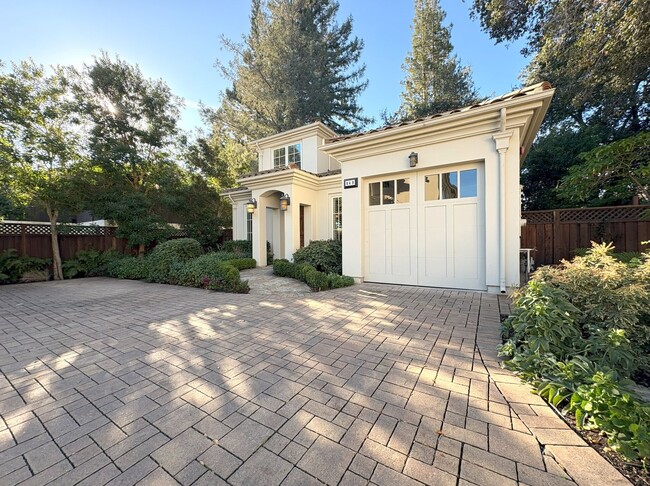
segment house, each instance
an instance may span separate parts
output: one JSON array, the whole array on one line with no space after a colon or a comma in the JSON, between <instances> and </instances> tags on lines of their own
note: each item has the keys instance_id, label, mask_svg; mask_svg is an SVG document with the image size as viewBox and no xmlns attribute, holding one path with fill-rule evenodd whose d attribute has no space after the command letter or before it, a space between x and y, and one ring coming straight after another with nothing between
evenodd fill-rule
<instances>
[{"instance_id":1,"label":"house","mask_svg":"<svg viewBox=\"0 0 650 486\"><path fill-rule=\"evenodd\" d=\"M293 252L313 240L335 238L343 241L343 273L361 281L506 292L507 287L520 285L520 167L539 129L554 92L549 83L540 83L464 108L358 134L339 136L321 123L315 123L255 141L251 145L259 155L259 172L239 178L240 187L226 192L233 205L233 230L235 239L252 239L253 256L261 267L267 265L266 244L268 240L276 258L291 258Z\"/></svg>"}]
</instances>

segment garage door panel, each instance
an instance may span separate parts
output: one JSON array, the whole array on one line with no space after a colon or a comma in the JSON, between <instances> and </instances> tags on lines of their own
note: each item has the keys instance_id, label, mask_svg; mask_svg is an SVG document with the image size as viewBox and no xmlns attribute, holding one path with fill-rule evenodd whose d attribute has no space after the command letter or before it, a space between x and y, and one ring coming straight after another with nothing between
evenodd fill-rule
<instances>
[{"instance_id":1,"label":"garage door panel","mask_svg":"<svg viewBox=\"0 0 650 486\"><path fill-rule=\"evenodd\" d=\"M476 279L480 276L478 271L479 257L478 213L478 208L476 203L470 204L456 204L452 206L453 214L453 228L454 250L453 258L454 278L465 279Z\"/></svg>"},{"instance_id":2,"label":"garage door panel","mask_svg":"<svg viewBox=\"0 0 650 486\"><path fill-rule=\"evenodd\" d=\"M386 273L386 244L387 240L386 236L386 215L385 211L372 211L368 213L368 230L367 234L368 248L368 270L370 274L375 274L382 275Z\"/></svg>"},{"instance_id":3,"label":"garage door panel","mask_svg":"<svg viewBox=\"0 0 650 486\"><path fill-rule=\"evenodd\" d=\"M390 210L391 228L390 232L391 246L391 261L390 268L393 275L409 276L412 274L411 263L411 210L408 206L404 208Z\"/></svg>"},{"instance_id":4,"label":"garage door panel","mask_svg":"<svg viewBox=\"0 0 650 486\"><path fill-rule=\"evenodd\" d=\"M422 228L424 235L424 242L421 252L424 258L423 270L423 274L424 279L421 283L427 283L431 285L438 279L443 279L447 277L447 241L444 236L446 232L447 225L446 206L429 206L423 208L424 215Z\"/></svg>"}]
</instances>

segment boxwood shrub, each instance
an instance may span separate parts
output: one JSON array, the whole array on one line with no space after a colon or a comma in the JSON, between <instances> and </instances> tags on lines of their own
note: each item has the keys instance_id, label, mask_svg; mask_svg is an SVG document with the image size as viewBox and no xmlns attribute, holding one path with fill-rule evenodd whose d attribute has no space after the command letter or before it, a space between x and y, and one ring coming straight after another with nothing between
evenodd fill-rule
<instances>
[{"instance_id":1,"label":"boxwood shrub","mask_svg":"<svg viewBox=\"0 0 650 486\"><path fill-rule=\"evenodd\" d=\"M342 245L341 241L335 240L314 240L307 246L296 251L293 256L294 263L306 263L311 265L321 272L328 273L342 274Z\"/></svg>"},{"instance_id":2,"label":"boxwood shrub","mask_svg":"<svg viewBox=\"0 0 650 486\"><path fill-rule=\"evenodd\" d=\"M353 278L332 273L328 274L317 270L314 266L304 263L292 263L285 259L278 259L273 261L273 271L275 275L292 278L305 282L313 291L319 291L350 286L354 284Z\"/></svg>"},{"instance_id":3,"label":"boxwood shrub","mask_svg":"<svg viewBox=\"0 0 650 486\"><path fill-rule=\"evenodd\" d=\"M154 282L163 283L167 283L170 277L170 273L173 264L186 262L203 254L203 249L200 243L196 240L189 238L182 238L164 242L156 246L147 257L149 274L147 278Z\"/></svg>"},{"instance_id":4,"label":"boxwood shrub","mask_svg":"<svg viewBox=\"0 0 650 486\"><path fill-rule=\"evenodd\" d=\"M180 268L174 272L174 278L179 285L190 286L225 292L242 293L246 293L250 290L247 281L241 281L238 268L228 262L221 260L216 253L208 253L187 262Z\"/></svg>"}]
</instances>

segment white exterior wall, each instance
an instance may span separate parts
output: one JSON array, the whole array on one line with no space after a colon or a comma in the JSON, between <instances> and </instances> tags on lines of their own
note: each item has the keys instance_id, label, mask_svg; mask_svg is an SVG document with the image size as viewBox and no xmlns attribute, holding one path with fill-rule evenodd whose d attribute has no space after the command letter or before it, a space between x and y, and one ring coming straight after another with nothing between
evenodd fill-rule
<instances>
[{"instance_id":1,"label":"white exterior wall","mask_svg":"<svg viewBox=\"0 0 650 486\"><path fill-rule=\"evenodd\" d=\"M322 145L322 138L314 135L279 141L278 143L264 147L261 151L261 157L259 169L260 171L273 169L273 153L274 149L284 147L298 143L301 144L301 169L311 172L321 172L326 170L319 170L319 164L323 164L322 163L318 149L319 138Z\"/></svg>"}]
</instances>

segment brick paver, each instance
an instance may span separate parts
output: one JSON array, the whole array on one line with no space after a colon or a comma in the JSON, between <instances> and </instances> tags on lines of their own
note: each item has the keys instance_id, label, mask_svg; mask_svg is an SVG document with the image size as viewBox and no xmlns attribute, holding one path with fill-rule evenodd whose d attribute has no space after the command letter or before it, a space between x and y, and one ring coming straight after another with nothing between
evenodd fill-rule
<instances>
[{"instance_id":1,"label":"brick paver","mask_svg":"<svg viewBox=\"0 0 650 486\"><path fill-rule=\"evenodd\" d=\"M318 294L272 293L253 295L231 295L177 287L107 279L86 279L0 287L0 484L214 484L516 484L569 484L594 474L571 472L581 451L589 450L543 402L500 367L496 358L500 307L497 296L482 293L368 284ZM600 484L620 484L621 477L606 465L596 468Z\"/></svg>"}]
</instances>

